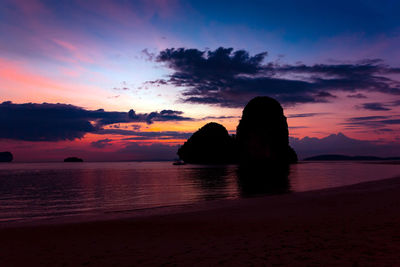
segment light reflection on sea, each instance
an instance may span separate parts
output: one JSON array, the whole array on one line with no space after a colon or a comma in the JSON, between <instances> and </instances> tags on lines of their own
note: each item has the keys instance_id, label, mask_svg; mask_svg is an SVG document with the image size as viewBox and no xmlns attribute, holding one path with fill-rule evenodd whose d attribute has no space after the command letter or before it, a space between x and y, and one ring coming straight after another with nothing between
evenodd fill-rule
<instances>
[{"instance_id":1,"label":"light reflection on sea","mask_svg":"<svg viewBox=\"0 0 400 267\"><path fill-rule=\"evenodd\" d=\"M400 164L365 163L353 162L309 162L292 165L288 172L271 174L268 169L263 169L259 176L269 181L274 178L278 181L253 185L246 182L253 176L254 172L244 172L235 165L218 166L196 165L173 166L170 162L103 162L101 163L6 163L0 164L0 222L4 222L16 220L30 220L75 215L99 215L110 212L127 211L169 206L190 204L215 199L232 199L256 195L306 191L348 185L362 182L388 178L400 175Z\"/></svg>"}]
</instances>

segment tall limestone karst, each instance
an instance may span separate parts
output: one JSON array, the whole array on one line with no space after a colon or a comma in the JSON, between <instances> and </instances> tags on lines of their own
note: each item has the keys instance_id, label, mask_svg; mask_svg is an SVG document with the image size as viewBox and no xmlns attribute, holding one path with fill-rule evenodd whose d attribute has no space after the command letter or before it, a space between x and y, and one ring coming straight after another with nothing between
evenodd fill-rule
<instances>
[{"instance_id":1,"label":"tall limestone karst","mask_svg":"<svg viewBox=\"0 0 400 267\"><path fill-rule=\"evenodd\" d=\"M242 117L237 128L237 143L239 159L240 162L246 164L264 162L287 164L297 162L297 156L294 150L289 146L287 121L280 103L274 99L269 97L256 97L249 102L243 110Z\"/></svg>"}]
</instances>

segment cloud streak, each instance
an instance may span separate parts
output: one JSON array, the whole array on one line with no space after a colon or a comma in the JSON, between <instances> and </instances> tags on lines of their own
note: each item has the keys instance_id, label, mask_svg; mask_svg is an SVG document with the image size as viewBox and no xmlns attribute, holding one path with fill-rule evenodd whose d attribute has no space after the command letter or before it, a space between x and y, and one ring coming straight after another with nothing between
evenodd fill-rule
<instances>
[{"instance_id":1,"label":"cloud streak","mask_svg":"<svg viewBox=\"0 0 400 267\"><path fill-rule=\"evenodd\" d=\"M363 117L355 117L347 119L347 121L341 124L350 127L354 127L365 128L363 127L372 128L376 128L387 129L381 127L386 127L391 126L400 125L400 117L398 116L365 116ZM386 131L388 130L383 130Z\"/></svg>"},{"instance_id":2,"label":"cloud streak","mask_svg":"<svg viewBox=\"0 0 400 267\"><path fill-rule=\"evenodd\" d=\"M191 133L175 131L156 131L144 132L131 130L117 129L104 129L97 131L96 134L107 135L113 135L130 136L124 139L125 140L159 140L180 139L187 139L193 134Z\"/></svg>"}]
</instances>

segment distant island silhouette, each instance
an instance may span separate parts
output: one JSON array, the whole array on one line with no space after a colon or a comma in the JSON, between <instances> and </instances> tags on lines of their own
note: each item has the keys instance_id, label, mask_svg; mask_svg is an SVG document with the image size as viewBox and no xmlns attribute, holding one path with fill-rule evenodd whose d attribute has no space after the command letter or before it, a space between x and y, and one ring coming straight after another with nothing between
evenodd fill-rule
<instances>
[{"instance_id":1,"label":"distant island silhouette","mask_svg":"<svg viewBox=\"0 0 400 267\"><path fill-rule=\"evenodd\" d=\"M64 161L65 162L83 162L83 159L76 157L67 157L69 158L65 158Z\"/></svg>"},{"instance_id":2,"label":"distant island silhouette","mask_svg":"<svg viewBox=\"0 0 400 267\"><path fill-rule=\"evenodd\" d=\"M242 117L237 128L237 135L230 136L225 127L218 123L212 122L205 125L197 131L179 148L177 153L181 160L187 163L216 164L239 163L243 165L265 163L281 164L285 165L297 162L297 153L289 146L288 135L288 127L286 117L284 116L283 109L278 101L269 97L256 97L249 102L243 110Z\"/></svg>"},{"instance_id":3,"label":"distant island silhouette","mask_svg":"<svg viewBox=\"0 0 400 267\"><path fill-rule=\"evenodd\" d=\"M11 152L7 151L5 152L0 152L0 162L12 162L13 158L13 156Z\"/></svg>"},{"instance_id":4,"label":"distant island silhouette","mask_svg":"<svg viewBox=\"0 0 400 267\"><path fill-rule=\"evenodd\" d=\"M351 156L336 154L329 154L325 155L321 155L305 158L304 161L365 161L384 160L400 160L400 157L386 157L366 156Z\"/></svg>"}]
</instances>

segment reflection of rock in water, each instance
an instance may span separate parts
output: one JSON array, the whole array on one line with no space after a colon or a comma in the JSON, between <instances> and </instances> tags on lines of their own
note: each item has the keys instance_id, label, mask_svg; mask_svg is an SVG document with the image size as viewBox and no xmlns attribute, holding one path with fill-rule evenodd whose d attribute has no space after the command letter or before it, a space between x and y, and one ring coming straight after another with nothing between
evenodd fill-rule
<instances>
[{"instance_id":1,"label":"reflection of rock in water","mask_svg":"<svg viewBox=\"0 0 400 267\"><path fill-rule=\"evenodd\" d=\"M256 164L272 162L275 164L288 164L297 162L297 156L294 150L289 146L288 135L288 125L281 106L279 102L272 98L268 97L256 97L249 102L244 109L240 122L237 128L237 139L239 151L240 162L246 164Z\"/></svg>"},{"instance_id":2,"label":"reflection of rock in water","mask_svg":"<svg viewBox=\"0 0 400 267\"><path fill-rule=\"evenodd\" d=\"M207 200L214 199L225 198L234 193L229 191L229 182L234 182L233 176L229 175L231 174L235 175L234 172L234 168L228 166L221 165L217 166L213 166L201 168L194 168L188 169L188 171L184 173L184 178L187 179L189 178L197 188L201 190L201 194L202 198Z\"/></svg>"},{"instance_id":3,"label":"reflection of rock in water","mask_svg":"<svg viewBox=\"0 0 400 267\"><path fill-rule=\"evenodd\" d=\"M238 167L237 173L238 177L238 186L240 191L240 195L245 197L257 195L270 194L281 194L290 192L290 185L288 177L290 172L289 165L277 165L273 166L271 165L255 166L243 165Z\"/></svg>"}]
</instances>

